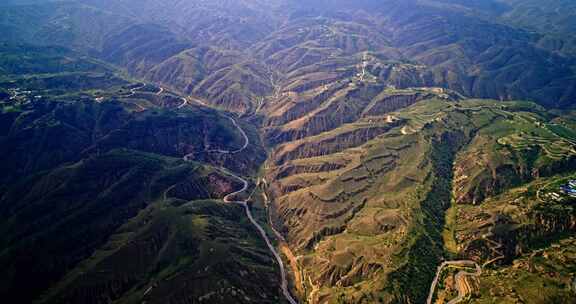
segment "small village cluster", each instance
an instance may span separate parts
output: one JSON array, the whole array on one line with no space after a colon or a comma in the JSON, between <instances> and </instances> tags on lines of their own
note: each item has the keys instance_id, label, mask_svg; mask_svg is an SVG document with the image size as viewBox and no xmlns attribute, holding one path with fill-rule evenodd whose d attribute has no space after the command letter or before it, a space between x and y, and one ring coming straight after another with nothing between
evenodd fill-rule
<instances>
[{"instance_id":1,"label":"small village cluster","mask_svg":"<svg viewBox=\"0 0 576 304\"><path fill-rule=\"evenodd\" d=\"M8 103L15 104L24 104L28 103L33 100L37 100L42 99L42 95L37 95L33 96L33 92L28 90L24 90L20 88L12 88L7 90L10 96L8 102Z\"/></svg>"},{"instance_id":2,"label":"small village cluster","mask_svg":"<svg viewBox=\"0 0 576 304\"><path fill-rule=\"evenodd\" d=\"M576 198L576 180L570 180L568 183L560 187L561 191L565 194L573 198Z\"/></svg>"}]
</instances>

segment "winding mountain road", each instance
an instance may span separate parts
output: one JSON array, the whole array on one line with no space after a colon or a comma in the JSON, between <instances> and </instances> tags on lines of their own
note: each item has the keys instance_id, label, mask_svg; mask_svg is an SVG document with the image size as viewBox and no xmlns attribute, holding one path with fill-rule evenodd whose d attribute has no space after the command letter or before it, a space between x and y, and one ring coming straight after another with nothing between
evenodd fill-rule
<instances>
[{"instance_id":1,"label":"winding mountain road","mask_svg":"<svg viewBox=\"0 0 576 304\"><path fill-rule=\"evenodd\" d=\"M145 87L147 85L145 84L141 84L141 85L134 88L130 89L130 94L124 97L131 97L135 95L136 93L137 95L137 91Z\"/></svg>"},{"instance_id":2,"label":"winding mountain road","mask_svg":"<svg viewBox=\"0 0 576 304\"><path fill-rule=\"evenodd\" d=\"M467 284L466 277L479 277L482 273L482 268L474 262L476 272L472 272L462 271L458 272L455 277L456 288L458 291L458 296L447 303L450 304L455 304L459 303L464 300L467 295L471 292L471 287Z\"/></svg>"},{"instance_id":3,"label":"winding mountain road","mask_svg":"<svg viewBox=\"0 0 576 304\"><path fill-rule=\"evenodd\" d=\"M456 287L458 291L458 296L447 303L450 304L456 304L462 301L470 291L470 289L464 282L465 277L479 277L482 273L482 269L476 262L469 260L460 260L456 261L446 261L441 264L438 268L437 272L430 289L429 296L427 300L427 304L432 304L433 297L443 269L448 266L471 267L469 266L475 267L476 271L475 272L471 272L463 270L457 273L455 277Z\"/></svg>"},{"instance_id":4,"label":"winding mountain road","mask_svg":"<svg viewBox=\"0 0 576 304\"><path fill-rule=\"evenodd\" d=\"M487 233L482 235L481 238L488 243L489 248L496 256L480 266L477 262L469 260L459 260L443 262L438 268L436 275L431 286L428 299L426 304L432 304L434 294L443 269L448 266L471 267L475 267L476 271L472 272L462 270L456 274L455 278L456 288L458 291L458 296L447 303L450 304L456 304L462 302L471 291L471 289L468 285L465 279L467 277L480 277L483 269L493 263L506 257L504 253L502 252L503 244L497 242L491 239L495 234L494 230L496 226L497 219L497 215L493 214L488 222L492 224L489 228Z\"/></svg>"},{"instance_id":5,"label":"winding mountain road","mask_svg":"<svg viewBox=\"0 0 576 304\"><path fill-rule=\"evenodd\" d=\"M246 201L234 200L234 197L248 190L249 184L247 180L232 173L227 170L223 170L229 175L241 181L243 185L242 188L226 195L222 200L226 203L233 203L241 205L244 209L249 220L258 231L260 235L264 240L269 250L275 258L280 268L281 276L281 287L283 295L290 304L297 304L288 289L288 285L285 267L282 259L264 230L260 224L255 220L249 207ZM245 132L237 123L235 119L228 117L240 132L244 138L245 144L240 148L233 151L217 151L220 152L230 154L234 154L244 151L249 144L249 138Z\"/></svg>"},{"instance_id":6,"label":"winding mountain road","mask_svg":"<svg viewBox=\"0 0 576 304\"><path fill-rule=\"evenodd\" d=\"M501 251L503 247L503 244L497 242L491 239L489 239L495 235L494 230L496 226L497 219L497 215L493 214L489 220L493 224L489 228L487 234L482 235L482 239L489 243L489 248L492 252L496 254L496 257L492 259L485 262L482 266L482 268L486 267L491 264L499 260L505 259L505 254Z\"/></svg>"},{"instance_id":7,"label":"winding mountain road","mask_svg":"<svg viewBox=\"0 0 576 304\"><path fill-rule=\"evenodd\" d=\"M240 189L226 195L222 200L226 203L232 203L241 205L244 209L248 218L252 225L256 228L260 235L264 240L269 250L275 258L280 268L281 278L281 287L283 295L290 304L299 304L292 296L289 291L285 267L282 259L263 228L254 218L246 200L235 200L234 197L246 191L249 187L249 182L245 179L221 167L220 170L240 181L243 185ZM222 149L208 150L204 151L204 153L213 153L213 152L225 154L236 154L245 150L250 143L249 138L246 133L238 124L234 118L227 116L227 117L241 134L244 140L244 144L239 148L235 150L220 150ZM190 153L183 157L184 161L189 162L195 153ZM168 191L164 192L166 197Z\"/></svg>"},{"instance_id":8,"label":"winding mountain road","mask_svg":"<svg viewBox=\"0 0 576 304\"><path fill-rule=\"evenodd\" d=\"M244 140L244 144L239 148L235 150L212 149L207 150L199 152L193 152L188 154L184 156L184 160L186 161L190 161L195 154L204 153L210 153L231 154L235 154L239 153L243 151L248 147L249 143L249 139L247 135L244 130L240 127L235 119L231 117L227 116L226 117L228 118L241 134Z\"/></svg>"},{"instance_id":9,"label":"winding mountain road","mask_svg":"<svg viewBox=\"0 0 576 304\"><path fill-rule=\"evenodd\" d=\"M280 268L281 276L281 286L282 292L287 301L291 304L297 304L296 300L293 298L288 289L288 285L286 272L284 264L281 257L270 240L265 231L259 223L255 220L249 207L246 201L238 201L233 199L233 197L247 190L248 188L248 182L244 179L229 172L227 173L239 180L243 183L243 187L239 190L231 193L225 196L223 200L227 203L233 203L241 205L245 210L247 216L253 226L257 229L259 233L266 243L269 250L274 256Z\"/></svg>"},{"instance_id":10,"label":"winding mountain road","mask_svg":"<svg viewBox=\"0 0 576 304\"><path fill-rule=\"evenodd\" d=\"M188 100L184 97L183 97L180 99L184 102L178 106L178 109L180 109L188 105Z\"/></svg>"},{"instance_id":11,"label":"winding mountain road","mask_svg":"<svg viewBox=\"0 0 576 304\"><path fill-rule=\"evenodd\" d=\"M141 83L140 85L131 89L130 90L130 94L126 95L125 98L129 98L137 94L138 93L137 91L145 87L146 85L145 83ZM132 103L137 107L138 107L140 112L142 112L146 110L146 108L141 105L137 103Z\"/></svg>"}]
</instances>

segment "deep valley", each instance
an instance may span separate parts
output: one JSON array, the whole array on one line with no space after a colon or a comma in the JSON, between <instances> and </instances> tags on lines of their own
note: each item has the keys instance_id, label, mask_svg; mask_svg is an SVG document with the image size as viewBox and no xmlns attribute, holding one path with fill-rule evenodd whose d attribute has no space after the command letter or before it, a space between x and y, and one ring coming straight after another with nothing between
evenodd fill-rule
<instances>
[{"instance_id":1,"label":"deep valley","mask_svg":"<svg viewBox=\"0 0 576 304\"><path fill-rule=\"evenodd\" d=\"M571 303L576 296L576 84L576 9L569 0L488 0L359 0L240 0L236 1L166 0L7 0L0 4L0 234L0 297L15 303L293 303L452 303Z\"/></svg>"}]
</instances>

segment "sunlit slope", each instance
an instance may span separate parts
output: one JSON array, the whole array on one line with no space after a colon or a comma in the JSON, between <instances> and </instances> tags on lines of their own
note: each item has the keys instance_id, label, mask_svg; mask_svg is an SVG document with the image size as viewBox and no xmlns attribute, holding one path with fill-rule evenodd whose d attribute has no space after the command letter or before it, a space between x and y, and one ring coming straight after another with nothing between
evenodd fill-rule
<instances>
[{"instance_id":1,"label":"sunlit slope","mask_svg":"<svg viewBox=\"0 0 576 304\"><path fill-rule=\"evenodd\" d=\"M386 301L421 301L426 298L430 282L444 250L442 235L445 211L451 204L454 182L456 197L470 198L480 202L483 198L559 170L574 170L576 153L572 141L547 131L549 117L532 103L477 100L451 101L434 99L421 101L404 109L376 117L367 117L319 134L279 145L268 162L276 208L276 216L282 225L290 243L299 256L299 263L304 272L307 295L312 301L329 302L341 299L349 303L360 303L381 298ZM507 140L523 133L536 135L524 137L525 146L513 146ZM545 148L550 144L557 145L558 152L553 153ZM473 166L472 162L487 159L487 164ZM483 157L471 157L478 149L482 150ZM510 126L519 123L524 127ZM466 171L463 166L472 166ZM484 197L475 197L480 192Z\"/></svg>"}]
</instances>

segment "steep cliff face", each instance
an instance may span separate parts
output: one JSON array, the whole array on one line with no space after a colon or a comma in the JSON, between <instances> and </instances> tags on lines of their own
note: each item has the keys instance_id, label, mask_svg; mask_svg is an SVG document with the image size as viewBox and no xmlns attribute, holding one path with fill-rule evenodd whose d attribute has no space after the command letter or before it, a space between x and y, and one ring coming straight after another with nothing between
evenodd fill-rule
<instances>
[{"instance_id":1,"label":"steep cliff face","mask_svg":"<svg viewBox=\"0 0 576 304\"><path fill-rule=\"evenodd\" d=\"M530 247L537 247L542 244L548 244L553 240L559 239L569 235L576 233L576 212L574 207L570 205L561 205L551 206L539 205L529 212L528 218L533 219L533 224L521 228L517 235L518 245L523 252L527 252Z\"/></svg>"},{"instance_id":2,"label":"steep cliff face","mask_svg":"<svg viewBox=\"0 0 576 304\"><path fill-rule=\"evenodd\" d=\"M529 168L523 167L521 163L513 161L512 160L507 164L498 165L497 162L491 163L486 163L484 170L473 178L467 177L467 174L461 173L471 168L462 167L456 170L462 178L458 182L456 186L460 191L454 192L457 193L456 202L464 204L479 204L487 198L501 193L509 189L542 177L546 177L556 173L570 172L576 169L574 158L575 157L571 156L566 159L558 160L551 164L547 164L542 167L535 167ZM473 163L468 160L468 164L473 164L479 167L479 163ZM512 158L516 161L520 158Z\"/></svg>"},{"instance_id":3,"label":"steep cliff face","mask_svg":"<svg viewBox=\"0 0 576 304\"><path fill-rule=\"evenodd\" d=\"M473 230L469 230L469 235L460 237L463 245L460 253L463 257L475 260L479 262L505 266L521 255L530 252L535 249L545 247L552 242L574 234L576 230L576 214L573 207L567 206L554 206L536 205L523 213L512 215L501 213L495 213L485 222Z\"/></svg>"},{"instance_id":4,"label":"steep cliff face","mask_svg":"<svg viewBox=\"0 0 576 304\"><path fill-rule=\"evenodd\" d=\"M575 170L574 144L570 138L554 133L554 124L549 124L539 121L534 122L535 116L529 113L518 116L511 116L503 112L495 112L494 115L483 117L482 128L474 139L459 155L455 164L455 178L454 192L456 203L464 203L479 204L485 199L536 179Z\"/></svg>"},{"instance_id":5,"label":"steep cliff face","mask_svg":"<svg viewBox=\"0 0 576 304\"><path fill-rule=\"evenodd\" d=\"M550 177L541 178L529 183L525 183L521 186L505 190L502 194L491 197L475 206L457 205L454 225L455 237L459 254L466 258L476 260L487 265L493 264L501 266L506 266L514 260L524 254L529 254L536 249L547 248L551 243L573 235L576 231L576 212L573 204L574 200L560 191L560 186L568 180L572 175L567 176L557 175Z\"/></svg>"}]
</instances>

